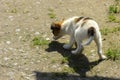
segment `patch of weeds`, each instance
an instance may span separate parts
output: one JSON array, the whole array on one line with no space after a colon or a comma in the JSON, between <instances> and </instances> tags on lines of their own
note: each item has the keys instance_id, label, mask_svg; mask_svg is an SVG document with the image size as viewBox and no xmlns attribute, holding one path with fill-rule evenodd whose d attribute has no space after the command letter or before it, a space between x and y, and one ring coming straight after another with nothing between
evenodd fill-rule
<instances>
[{"instance_id":1,"label":"patch of weeds","mask_svg":"<svg viewBox=\"0 0 120 80\"><path fill-rule=\"evenodd\" d=\"M26 10L26 12L24 9L23 14L26 14L30 12L31 11Z\"/></svg>"},{"instance_id":2,"label":"patch of weeds","mask_svg":"<svg viewBox=\"0 0 120 80\"><path fill-rule=\"evenodd\" d=\"M11 10L11 13L17 13L17 9L15 8Z\"/></svg>"},{"instance_id":3,"label":"patch of weeds","mask_svg":"<svg viewBox=\"0 0 120 80\"><path fill-rule=\"evenodd\" d=\"M50 42L40 37L35 37L32 41L32 45L35 46L37 45L40 46L46 45Z\"/></svg>"},{"instance_id":4,"label":"patch of weeds","mask_svg":"<svg viewBox=\"0 0 120 80\"><path fill-rule=\"evenodd\" d=\"M112 14L120 13L119 5L115 4L117 5L111 5L109 8L109 13Z\"/></svg>"},{"instance_id":5,"label":"patch of weeds","mask_svg":"<svg viewBox=\"0 0 120 80\"><path fill-rule=\"evenodd\" d=\"M50 12L54 12L54 10L50 8L48 8L49 13Z\"/></svg>"},{"instance_id":6,"label":"patch of weeds","mask_svg":"<svg viewBox=\"0 0 120 80\"><path fill-rule=\"evenodd\" d=\"M119 0L115 0L113 5L110 5L109 7L108 14L109 12L108 19L111 23L112 22L120 23L120 20L117 19L117 15L115 15L120 13L120 7Z\"/></svg>"},{"instance_id":7,"label":"patch of weeds","mask_svg":"<svg viewBox=\"0 0 120 80\"><path fill-rule=\"evenodd\" d=\"M112 29L111 32L113 33L119 31L120 31L120 27L116 27Z\"/></svg>"},{"instance_id":8,"label":"patch of weeds","mask_svg":"<svg viewBox=\"0 0 120 80\"><path fill-rule=\"evenodd\" d=\"M56 18L56 14L54 13L48 13L48 14L51 19Z\"/></svg>"},{"instance_id":9,"label":"patch of weeds","mask_svg":"<svg viewBox=\"0 0 120 80\"><path fill-rule=\"evenodd\" d=\"M41 57L45 60L48 59L50 59L50 56L49 55L45 55Z\"/></svg>"},{"instance_id":10,"label":"patch of weeds","mask_svg":"<svg viewBox=\"0 0 120 80\"><path fill-rule=\"evenodd\" d=\"M114 61L119 59L120 57L120 51L116 48L109 48L106 52L106 54L109 60L110 59Z\"/></svg>"},{"instance_id":11,"label":"patch of weeds","mask_svg":"<svg viewBox=\"0 0 120 80\"><path fill-rule=\"evenodd\" d=\"M108 35L109 32L110 34L110 30L107 28L102 29L100 30L103 36L104 35Z\"/></svg>"},{"instance_id":12,"label":"patch of weeds","mask_svg":"<svg viewBox=\"0 0 120 80\"><path fill-rule=\"evenodd\" d=\"M56 60L54 58L51 62L52 64L56 63Z\"/></svg>"},{"instance_id":13,"label":"patch of weeds","mask_svg":"<svg viewBox=\"0 0 120 80\"><path fill-rule=\"evenodd\" d=\"M56 18L56 14L55 14L53 9L49 8L48 11L49 11L48 16L52 19Z\"/></svg>"},{"instance_id":14,"label":"patch of weeds","mask_svg":"<svg viewBox=\"0 0 120 80\"><path fill-rule=\"evenodd\" d=\"M63 57L65 58L62 58L61 64L62 64L68 63L68 57Z\"/></svg>"},{"instance_id":15,"label":"patch of weeds","mask_svg":"<svg viewBox=\"0 0 120 80\"><path fill-rule=\"evenodd\" d=\"M75 70L72 68L64 66L63 68L63 72L74 73L75 73Z\"/></svg>"},{"instance_id":16,"label":"patch of weeds","mask_svg":"<svg viewBox=\"0 0 120 80\"><path fill-rule=\"evenodd\" d=\"M108 16L109 22L116 21L116 18L114 14L111 14Z\"/></svg>"},{"instance_id":17,"label":"patch of weeds","mask_svg":"<svg viewBox=\"0 0 120 80\"><path fill-rule=\"evenodd\" d=\"M104 35L108 35L110 33L114 33L118 31L120 31L120 26L116 27L115 27L111 29L107 28L104 28L100 30L103 36Z\"/></svg>"}]
</instances>

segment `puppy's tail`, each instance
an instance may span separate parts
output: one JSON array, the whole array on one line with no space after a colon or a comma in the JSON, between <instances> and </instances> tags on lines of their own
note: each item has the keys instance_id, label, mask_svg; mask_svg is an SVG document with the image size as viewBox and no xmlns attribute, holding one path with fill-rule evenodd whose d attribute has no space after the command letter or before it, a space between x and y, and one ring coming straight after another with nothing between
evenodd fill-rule
<instances>
[{"instance_id":1,"label":"puppy's tail","mask_svg":"<svg viewBox=\"0 0 120 80\"><path fill-rule=\"evenodd\" d=\"M82 44L83 46L88 45L91 43L94 38L95 32L95 31L94 27L90 27L88 30L88 36L89 36L88 40L84 43Z\"/></svg>"}]
</instances>

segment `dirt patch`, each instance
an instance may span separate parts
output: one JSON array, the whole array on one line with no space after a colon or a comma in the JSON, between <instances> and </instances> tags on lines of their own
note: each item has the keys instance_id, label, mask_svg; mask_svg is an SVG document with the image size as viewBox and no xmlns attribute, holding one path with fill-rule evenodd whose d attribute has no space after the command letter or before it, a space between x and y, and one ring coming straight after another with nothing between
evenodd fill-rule
<instances>
[{"instance_id":1,"label":"dirt patch","mask_svg":"<svg viewBox=\"0 0 120 80\"><path fill-rule=\"evenodd\" d=\"M50 26L51 22L65 18L65 19L74 16L85 16L90 17L97 21L100 26L101 29L107 28L112 30L115 26L120 27L120 23L108 22L108 12L109 6L113 4L115 0L109 0L103 1L95 0L89 1L91 0L68 0L64 1L60 0L1 0L0 3L0 79L3 80L119 80L120 78L120 60L112 61L113 60L98 61L98 56L96 52L96 47L93 41L89 46L86 46L84 52L83 50L83 54L76 56L71 54L69 50L64 50L62 47L63 44L68 42L68 36L65 37L58 40L59 41L52 42L52 35L50 30ZM110 32L106 35L102 35L103 39L103 49L104 53L108 50L106 49L116 46L118 49L120 46L120 34L119 30L114 32ZM40 47L39 45L35 46L31 45L33 40L38 37L42 39L48 41L44 43L41 43ZM119 15L116 16L120 17Z\"/></svg>"}]
</instances>

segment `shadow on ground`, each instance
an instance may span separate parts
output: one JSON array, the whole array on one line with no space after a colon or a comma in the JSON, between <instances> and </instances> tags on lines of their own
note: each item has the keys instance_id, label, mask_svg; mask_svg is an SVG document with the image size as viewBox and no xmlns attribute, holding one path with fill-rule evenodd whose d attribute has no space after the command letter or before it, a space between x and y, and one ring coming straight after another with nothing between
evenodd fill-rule
<instances>
[{"instance_id":1,"label":"shadow on ground","mask_svg":"<svg viewBox=\"0 0 120 80\"><path fill-rule=\"evenodd\" d=\"M64 47L61 47L65 44L61 43L57 42L58 41L54 41L50 43L48 49L47 47L46 51L51 52L56 51L62 55L63 57L67 58L69 67L73 68L75 72L79 74L81 77L85 77L86 76L86 72L88 71L95 66L101 62L99 61L89 62L88 58L83 54L81 53L78 55L73 55L71 52L71 50L66 50L62 48Z\"/></svg>"},{"instance_id":2,"label":"shadow on ground","mask_svg":"<svg viewBox=\"0 0 120 80\"><path fill-rule=\"evenodd\" d=\"M36 78L36 80L120 80L120 79L114 78L110 78L98 76L88 77L81 77L76 75L72 75L65 73L61 73L49 72L51 73L45 72L39 72L35 71L36 76L35 74Z\"/></svg>"},{"instance_id":3,"label":"shadow on ground","mask_svg":"<svg viewBox=\"0 0 120 80\"><path fill-rule=\"evenodd\" d=\"M49 73L45 72L41 72L35 71L36 75L36 80L82 80L80 79L85 80L120 80L118 79L108 78L95 76L93 77L88 77L86 76L86 72L91 70L94 66L98 65L101 61L97 60L99 61L89 62L89 61L87 57L83 54L82 53L78 55L72 55L70 50L66 50L61 47L65 44L61 43L57 42L58 41L54 41L50 43L48 48L46 50L47 52L51 52L56 51L62 55L63 57L67 58L69 67L73 68L74 70L78 75L70 74L66 72L58 73L60 72L56 73L58 72L51 72Z\"/></svg>"}]
</instances>

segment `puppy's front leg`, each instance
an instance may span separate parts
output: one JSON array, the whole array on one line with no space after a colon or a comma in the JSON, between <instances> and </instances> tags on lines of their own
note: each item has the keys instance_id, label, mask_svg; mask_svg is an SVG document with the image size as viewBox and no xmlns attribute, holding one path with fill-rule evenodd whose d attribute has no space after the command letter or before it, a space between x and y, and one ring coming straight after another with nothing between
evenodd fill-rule
<instances>
[{"instance_id":1,"label":"puppy's front leg","mask_svg":"<svg viewBox=\"0 0 120 80\"><path fill-rule=\"evenodd\" d=\"M63 48L66 49L70 49L75 41L73 34L72 36L71 34L69 44L67 44L63 45Z\"/></svg>"},{"instance_id":2,"label":"puppy's front leg","mask_svg":"<svg viewBox=\"0 0 120 80\"><path fill-rule=\"evenodd\" d=\"M82 49L83 51L83 46L79 43L78 45L77 43L77 48L75 50L71 51L72 54L76 54L81 53Z\"/></svg>"}]
</instances>

